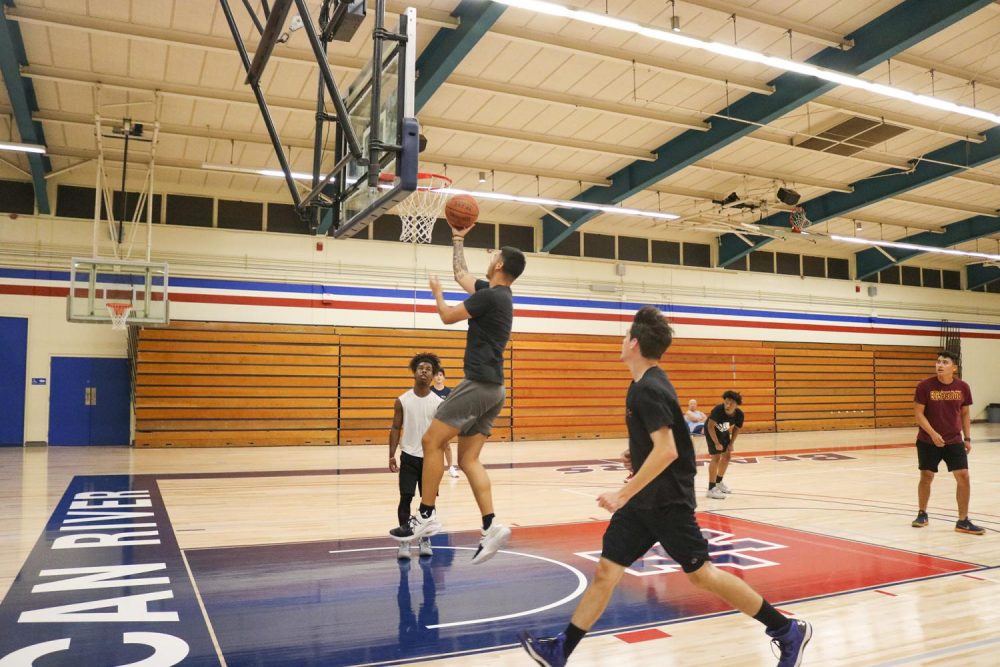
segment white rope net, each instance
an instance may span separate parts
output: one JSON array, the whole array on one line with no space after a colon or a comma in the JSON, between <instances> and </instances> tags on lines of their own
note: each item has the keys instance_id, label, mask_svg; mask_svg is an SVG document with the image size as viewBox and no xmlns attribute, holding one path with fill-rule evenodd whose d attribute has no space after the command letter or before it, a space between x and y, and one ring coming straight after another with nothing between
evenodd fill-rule
<instances>
[{"instance_id":1,"label":"white rope net","mask_svg":"<svg viewBox=\"0 0 1000 667\"><path fill-rule=\"evenodd\" d=\"M441 191L451 186L453 179L442 175L421 172L418 176L418 186L416 190L397 205L396 210L402 222L400 241L406 242L431 243L434 224L441 212L448 193Z\"/></svg>"},{"instance_id":2,"label":"white rope net","mask_svg":"<svg viewBox=\"0 0 1000 667\"><path fill-rule=\"evenodd\" d=\"M790 212L790 224L793 233L801 233L802 229L809 223L808 219L803 208L797 207Z\"/></svg>"},{"instance_id":3,"label":"white rope net","mask_svg":"<svg viewBox=\"0 0 1000 667\"><path fill-rule=\"evenodd\" d=\"M111 320L113 330L123 330L127 329L127 320L129 315L133 308L132 303L122 302L110 302L106 304Z\"/></svg>"}]
</instances>

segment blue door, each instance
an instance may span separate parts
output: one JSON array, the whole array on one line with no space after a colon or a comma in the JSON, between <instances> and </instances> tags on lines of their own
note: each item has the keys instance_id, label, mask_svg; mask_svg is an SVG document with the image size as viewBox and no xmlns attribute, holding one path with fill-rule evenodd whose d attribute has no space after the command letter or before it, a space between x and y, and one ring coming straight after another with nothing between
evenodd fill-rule
<instances>
[{"instance_id":1,"label":"blue door","mask_svg":"<svg viewBox=\"0 0 1000 667\"><path fill-rule=\"evenodd\" d=\"M128 445L130 433L130 388L128 359L119 359L76 357L52 357L49 414L49 445Z\"/></svg>"},{"instance_id":2,"label":"blue door","mask_svg":"<svg viewBox=\"0 0 1000 667\"><path fill-rule=\"evenodd\" d=\"M27 345L27 318L0 317L0 403L3 407L3 415L0 419L0 445L24 445L24 419Z\"/></svg>"}]
</instances>

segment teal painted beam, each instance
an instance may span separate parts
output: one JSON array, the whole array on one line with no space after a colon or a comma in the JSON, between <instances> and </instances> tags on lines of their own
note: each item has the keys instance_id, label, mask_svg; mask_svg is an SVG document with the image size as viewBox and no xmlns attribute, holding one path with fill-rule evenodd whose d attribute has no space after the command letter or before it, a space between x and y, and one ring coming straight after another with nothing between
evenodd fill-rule
<instances>
[{"instance_id":1,"label":"teal painted beam","mask_svg":"<svg viewBox=\"0 0 1000 667\"><path fill-rule=\"evenodd\" d=\"M993 266L989 266L982 264L966 266L967 289L973 290L987 285L1000 279L1000 268Z\"/></svg>"},{"instance_id":2,"label":"teal painted beam","mask_svg":"<svg viewBox=\"0 0 1000 667\"><path fill-rule=\"evenodd\" d=\"M977 216L950 224L943 228L943 233L921 232L897 240L902 242L942 248L948 248L972 240L1000 232L1000 217ZM905 260L926 253L918 250L887 247L883 249L894 257L896 261L890 261L886 255L874 248L869 248L856 253L857 279L864 279Z\"/></svg>"},{"instance_id":3,"label":"teal painted beam","mask_svg":"<svg viewBox=\"0 0 1000 667\"><path fill-rule=\"evenodd\" d=\"M506 9L505 5L483 0L462 0L451 15L459 19L460 25L456 28L441 28L421 54L416 63L417 77L415 95L415 110L420 110L494 24Z\"/></svg>"},{"instance_id":4,"label":"teal painted beam","mask_svg":"<svg viewBox=\"0 0 1000 667\"><path fill-rule=\"evenodd\" d=\"M45 145L44 131L41 125L32 119L32 113L38 110L32 82L20 74L20 68L28 64L19 27L16 22L8 20L4 14L0 12L0 73L4 81L21 141L32 144ZM46 156L35 153L27 153L34 189L37 209L40 214L50 214L51 210L46 187L45 175L51 171L51 164ZM8 0L5 4L13 7L12 1Z\"/></svg>"}]
</instances>

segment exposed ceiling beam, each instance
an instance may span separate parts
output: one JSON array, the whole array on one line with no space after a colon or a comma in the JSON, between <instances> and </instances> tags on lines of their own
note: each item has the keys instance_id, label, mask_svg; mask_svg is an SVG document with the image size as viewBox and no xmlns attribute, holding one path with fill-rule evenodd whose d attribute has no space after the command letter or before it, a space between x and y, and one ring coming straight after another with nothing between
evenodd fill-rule
<instances>
[{"instance_id":1,"label":"exposed ceiling beam","mask_svg":"<svg viewBox=\"0 0 1000 667\"><path fill-rule=\"evenodd\" d=\"M910 194L904 194L893 197L893 201L901 201L909 203L955 211L976 215L992 217L1000 217L1000 212L995 208L942 200L938 199Z\"/></svg>"},{"instance_id":2,"label":"exposed ceiling beam","mask_svg":"<svg viewBox=\"0 0 1000 667\"><path fill-rule=\"evenodd\" d=\"M776 14L758 11L736 4L719 0L683 0L683 4L678 9L679 14L683 20L684 6L692 6L716 11L728 16L735 16L737 20L750 22L776 29L784 32L791 31L794 39L800 39L825 46L848 49L854 46L854 41L833 31L817 28L807 23L793 21Z\"/></svg>"},{"instance_id":3,"label":"exposed ceiling beam","mask_svg":"<svg viewBox=\"0 0 1000 667\"><path fill-rule=\"evenodd\" d=\"M442 118L423 116L421 120L421 128L440 129L465 134L473 134L479 136L488 136L504 140L511 140L527 142L532 144L579 150L640 160L654 160L655 156L647 151L625 147L620 145L574 139L570 137L561 137L551 134L496 127L463 121L459 121Z\"/></svg>"},{"instance_id":4,"label":"exposed ceiling beam","mask_svg":"<svg viewBox=\"0 0 1000 667\"><path fill-rule=\"evenodd\" d=\"M540 48L546 47L578 55L588 55L605 60L613 60L629 65L636 65L652 69L683 78L698 80L720 86L727 86L732 89L769 95L774 89L765 81L737 75L721 70L685 64L672 59L604 45L591 41L566 37L553 32L536 31L520 26L495 25L491 30L491 34L499 35L517 42L532 44Z\"/></svg>"},{"instance_id":5,"label":"exposed ceiling beam","mask_svg":"<svg viewBox=\"0 0 1000 667\"><path fill-rule=\"evenodd\" d=\"M966 266L966 287L971 290L979 288L994 282L1000 279L1000 268L992 265L978 264Z\"/></svg>"},{"instance_id":6,"label":"exposed ceiling beam","mask_svg":"<svg viewBox=\"0 0 1000 667\"><path fill-rule=\"evenodd\" d=\"M457 166L476 171L495 171L499 173L506 173L523 175L540 178L570 181L576 183L582 183L597 187L606 187L610 184L608 180L598 175L588 175L558 170L519 167L506 162L498 162L487 160L470 159L446 156L424 152L420 157L421 165L428 164L435 164L443 166Z\"/></svg>"},{"instance_id":7,"label":"exposed ceiling beam","mask_svg":"<svg viewBox=\"0 0 1000 667\"><path fill-rule=\"evenodd\" d=\"M690 166L706 170L729 173L744 176L749 176L768 180L812 186L830 191L849 193L853 191L851 185L846 183L808 177L777 171L724 163L713 160L702 160Z\"/></svg>"},{"instance_id":8,"label":"exposed ceiling beam","mask_svg":"<svg viewBox=\"0 0 1000 667\"><path fill-rule=\"evenodd\" d=\"M726 108L726 116L745 119L738 121L715 117L712 121L712 128L706 133L685 132L654 151L659 156L656 162L635 162L612 175L612 186L607 189L592 189L585 191L575 199L592 203L608 204L623 201L635 193L708 156L755 130L757 126L769 123L834 89L836 84L786 72L773 80L777 91L768 97L750 93ZM948 2L928 3L923 0L904 0L888 11L851 33L857 44L847 52L829 47L807 61L811 64L828 68L852 75L858 75L963 19L988 4L990 0L952 0ZM564 211L562 215L573 222L568 229L551 217L543 217L543 251L550 251L595 215L590 212Z\"/></svg>"},{"instance_id":9,"label":"exposed ceiling beam","mask_svg":"<svg viewBox=\"0 0 1000 667\"><path fill-rule=\"evenodd\" d=\"M970 82L974 81L979 85L1000 89L1000 79L998 79L965 69L941 64L922 57L911 54L902 54L892 59L892 63L903 63L924 70L947 75L962 80Z\"/></svg>"},{"instance_id":10,"label":"exposed ceiling beam","mask_svg":"<svg viewBox=\"0 0 1000 667\"><path fill-rule=\"evenodd\" d=\"M529 86L524 86L460 75L452 75L446 84L477 91L522 98L537 100L559 105L647 120L695 131L706 131L710 128L704 121L703 117L692 114L682 114L656 109L599 100L593 98L549 91Z\"/></svg>"}]
</instances>

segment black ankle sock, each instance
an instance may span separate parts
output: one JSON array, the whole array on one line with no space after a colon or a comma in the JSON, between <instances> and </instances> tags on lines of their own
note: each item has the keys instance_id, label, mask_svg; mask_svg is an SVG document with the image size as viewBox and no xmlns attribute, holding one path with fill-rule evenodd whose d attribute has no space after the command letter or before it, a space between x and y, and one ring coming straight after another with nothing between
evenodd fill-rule
<instances>
[{"instance_id":1,"label":"black ankle sock","mask_svg":"<svg viewBox=\"0 0 1000 667\"><path fill-rule=\"evenodd\" d=\"M715 481L717 484L722 482L723 480L723 476L719 475L717 475Z\"/></svg>"},{"instance_id":2,"label":"black ankle sock","mask_svg":"<svg viewBox=\"0 0 1000 667\"><path fill-rule=\"evenodd\" d=\"M773 633L779 633L785 629L790 625L791 620L786 617L779 612L764 599L760 610L752 617L768 627L766 628Z\"/></svg>"},{"instance_id":3,"label":"black ankle sock","mask_svg":"<svg viewBox=\"0 0 1000 667\"><path fill-rule=\"evenodd\" d=\"M434 506L426 505L421 502L418 510L421 517L425 519L430 517L431 513L435 510Z\"/></svg>"},{"instance_id":4,"label":"black ankle sock","mask_svg":"<svg viewBox=\"0 0 1000 667\"><path fill-rule=\"evenodd\" d=\"M495 516L492 512L490 514L482 516L483 530L489 530L490 527Z\"/></svg>"},{"instance_id":5,"label":"black ankle sock","mask_svg":"<svg viewBox=\"0 0 1000 667\"><path fill-rule=\"evenodd\" d=\"M710 482L709 485L709 490L713 489L716 485L716 482Z\"/></svg>"},{"instance_id":6,"label":"black ankle sock","mask_svg":"<svg viewBox=\"0 0 1000 667\"><path fill-rule=\"evenodd\" d=\"M565 656L567 657L574 651L576 647L587 633L588 632L570 623L564 632L566 637L565 648Z\"/></svg>"}]
</instances>

